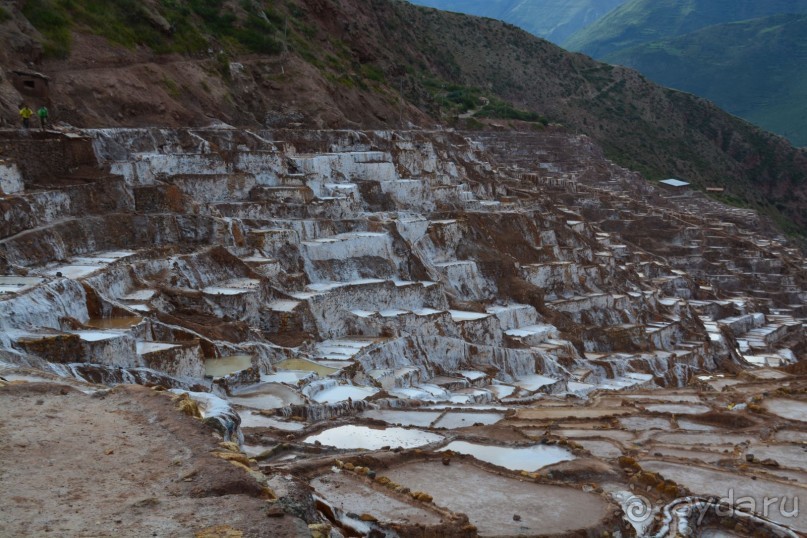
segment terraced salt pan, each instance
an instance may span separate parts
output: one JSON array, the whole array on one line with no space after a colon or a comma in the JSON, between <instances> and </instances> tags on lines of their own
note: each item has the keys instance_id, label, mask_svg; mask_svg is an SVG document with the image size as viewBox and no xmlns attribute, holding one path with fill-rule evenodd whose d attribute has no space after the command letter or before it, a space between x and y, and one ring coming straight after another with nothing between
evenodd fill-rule
<instances>
[{"instance_id":1,"label":"terraced salt pan","mask_svg":"<svg viewBox=\"0 0 807 538\"><path fill-rule=\"evenodd\" d=\"M621 442L631 442L636 436L631 432L619 430L595 429L562 429L560 430L553 430L554 433L560 436L575 439L580 438L597 437L601 437L614 440Z\"/></svg>"},{"instance_id":2,"label":"terraced salt pan","mask_svg":"<svg viewBox=\"0 0 807 538\"><path fill-rule=\"evenodd\" d=\"M470 321L484 319L491 316L491 314L453 310L448 310L451 316L453 321L457 322L466 321Z\"/></svg>"},{"instance_id":3,"label":"terraced salt pan","mask_svg":"<svg viewBox=\"0 0 807 538\"><path fill-rule=\"evenodd\" d=\"M377 340L372 338L356 339L343 338L324 341L319 343L315 347L317 356L325 359L345 361L350 360L365 348L374 344Z\"/></svg>"},{"instance_id":4,"label":"terraced salt pan","mask_svg":"<svg viewBox=\"0 0 807 538\"><path fill-rule=\"evenodd\" d=\"M361 416L367 418L384 421L389 424L397 424L403 426L428 427L443 413L439 411L411 411L389 410L374 410L366 410Z\"/></svg>"},{"instance_id":5,"label":"terraced salt pan","mask_svg":"<svg viewBox=\"0 0 807 538\"><path fill-rule=\"evenodd\" d=\"M21 293L34 287L44 281L44 279L39 277L4 276L0 276L0 295L7 293Z\"/></svg>"},{"instance_id":6,"label":"terraced salt pan","mask_svg":"<svg viewBox=\"0 0 807 538\"><path fill-rule=\"evenodd\" d=\"M583 407L567 407L545 407L517 409L515 418L522 420L540 420L570 418L597 418L610 416L634 414L637 410L630 408L605 408Z\"/></svg>"},{"instance_id":7,"label":"terraced salt pan","mask_svg":"<svg viewBox=\"0 0 807 538\"><path fill-rule=\"evenodd\" d=\"M121 297L122 300L127 301L148 301L152 299L157 292L157 290L151 289L140 289L142 290L137 290Z\"/></svg>"},{"instance_id":8,"label":"terraced salt pan","mask_svg":"<svg viewBox=\"0 0 807 538\"><path fill-rule=\"evenodd\" d=\"M208 286L202 289L202 292L211 295L239 295L253 292L259 288L260 284L260 280L256 279L242 278L240 279L235 279L213 286Z\"/></svg>"},{"instance_id":9,"label":"terraced salt pan","mask_svg":"<svg viewBox=\"0 0 807 538\"><path fill-rule=\"evenodd\" d=\"M276 383L269 383L256 386L238 392L229 398L231 402L242 406L260 409L276 409L290 405L300 405L305 403L305 399L296 391L284 385Z\"/></svg>"},{"instance_id":10,"label":"terraced salt pan","mask_svg":"<svg viewBox=\"0 0 807 538\"><path fill-rule=\"evenodd\" d=\"M461 370L457 372L471 382L483 379L488 376L485 372L470 370Z\"/></svg>"},{"instance_id":11,"label":"terraced salt pan","mask_svg":"<svg viewBox=\"0 0 807 538\"><path fill-rule=\"evenodd\" d=\"M60 273L62 277L76 280L90 275L101 269L101 266L97 265L64 265L62 266L58 266L45 271L45 274L51 276L59 276Z\"/></svg>"},{"instance_id":12,"label":"terraced salt pan","mask_svg":"<svg viewBox=\"0 0 807 538\"><path fill-rule=\"evenodd\" d=\"M604 459L611 459L616 458L622 455L622 449L615 444L609 441L589 439L580 439L574 441L590 452L593 456Z\"/></svg>"},{"instance_id":13,"label":"terraced salt pan","mask_svg":"<svg viewBox=\"0 0 807 538\"><path fill-rule=\"evenodd\" d=\"M646 400L664 402L687 403L700 403L701 399L698 395L690 394L665 394L661 393L659 394L628 394L620 396L623 398L633 400Z\"/></svg>"},{"instance_id":14,"label":"terraced salt pan","mask_svg":"<svg viewBox=\"0 0 807 538\"><path fill-rule=\"evenodd\" d=\"M357 401L363 400L377 393L377 390L369 387L365 387L349 385L336 385L320 391L309 397L318 403L335 403L348 400L349 399Z\"/></svg>"},{"instance_id":15,"label":"terraced salt pan","mask_svg":"<svg viewBox=\"0 0 807 538\"><path fill-rule=\"evenodd\" d=\"M703 433L663 433L653 436L654 441L660 443L689 446L698 445L715 446L713 445L734 446L755 439L756 435L752 433L746 434L719 433L715 432Z\"/></svg>"},{"instance_id":16,"label":"terraced salt pan","mask_svg":"<svg viewBox=\"0 0 807 538\"><path fill-rule=\"evenodd\" d=\"M267 305L269 309L278 312L292 312L300 303L300 301L288 300L278 300L271 302Z\"/></svg>"},{"instance_id":17,"label":"terraced salt pan","mask_svg":"<svg viewBox=\"0 0 807 538\"><path fill-rule=\"evenodd\" d=\"M316 492L320 496L330 505L343 513L370 514L382 522L390 524L419 524L427 526L440 525L441 519L440 514L423 504L404 502L398 498L384 494L382 490L373 487L348 473L333 473L315 478L310 483Z\"/></svg>"},{"instance_id":18,"label":"terraced salt pan","mask_svg":"<svg viewBox=\"0 0 807 538\"><path fill-rule=\"evenodd\" d=\"M279 420L275 418L266 416L249 410L244 411L238 411L241 418L241 428L272 428L287 431L298 431L304 429L305 425L297 422L288 422Z\"/></svg>"},{"instance_id":19,"label":"terraced salt pan","mask_svg":"<svg viewBox=\"0 0 807 538\"><path fill-rule=\"evenodd\" d=\"M773 521L790 527L800 532L807 532L807 512L802 508L807 500L807 488L759 478L755 479L735 473L724 472L690 464L681 464L649 460L641 462L642 467L646 470L660 473L664 478L673 480L698 495L715 496L722 499L733 499L735 503L742 498L747 498L739 506L765 515ZM769 502L767 509L763 512L766 500ZM794 510L796 503L799 509ZM775 498L776 502L770 503Z\"/></svg>"},{"instance_id":20,"label":"terraced salt pan","mask_svg":"<svg viewBox=\"0 0 807 538\"><path fill-rule=\"evenodd\" d=\"M489 411L498 411L504 413L510 408L496 405L486 404L478 404L460 405L448 404L442 403L444 404L434 404L426 406L422 406L421 409L441 409L466 410Z\"/></svg>"},{"instance_id":21,"label":"terraced salt pan","mask_svg":"<svg viewBox=\"0 0 807 538\"><path fill-rule=\"evenodd\" d=\"M306 372L312 372L322 377L326 377L340 370L320 362L316 362L305 359L294 358L292 359L286 359L277 363L274 365L277 370L282 370Z\"/></svg>"},{"instance_id":22,"label":"terraced salt pan","mask_svg":"<svg viewBox=\"0 0 807 538\"><path fill-rule=\"evenodd\" d=\"M744 451L747 454L753 454L757 460L773 459L783 467L795 469L799 469L807 471L807 447L796 445L766 445L754 444Z\"/></svg>"},{"instance_id":23,"label":"terraced salt pan","mask_svg":"<svg viewBox=\"0 0 807 538\"><path fill-rule=\"evenodd\" d=\"M676 448L660 446L653 446L649 451L653 457L671 457L692 460L698 460L707 463L713 464L724 459L731 459L732 455L720 452L689 450L681 448Z\"/></svg>"},{"instance_id":24,"label":"terraced salt pan","mask_svg":"<svg viewBox=\"0 0 807 538\"><path fill-rule=\"evenodd\" d=\"M644 407L648 412L669 413L679 415L687 415L685 414L693 415L706 413L710 411L710 408L702 405L689 405L667 404L654 404L650 405L645 405Z\"/></svg>"},{"instance_id":25,"label":"terraced salt pan","mask_svg":"<svg viewBox=\"0 0 807 538\"><path fill-rule=\"evenodd\" d=\"M484 536L556 534L561 535L569 534L574 530L594 527L608 515L608 504L598 496L572 488L541 484L489 473L469 463L454 461L446 467L439 461L413 462L387 470L384 474L394 481L416 491L425 491L434 497L434 503L453 511L467 514L471 523L477 527L479 535ZM514 520L515 513L521 517L519 521Z\"/></svg>"},{"instance_id":26,"label":"terraced salt pan","mask_svg":"<svg viewBox=\"0 0 807 538\"><path fill-rule=\"evenodd\" d=\"M719 429L712 426L700 424L686 419L678 418L677 421L679 428L683 430L696 431L715 431Z\"/></svg>"},{"instance_id":27,"label":"terraced salt pan","mask_svg":"<svg viewBox=\"0 0 807 538\"><path fill-rule=\"evenodd\" d=\"M797 430L781 430L777 431L774 437L777 441L784 442L807 443L807 431Z\"/></svg>"},{"instance_id":28,"label":"terraced salt pan","mask_svg":"<svg viewBox=\"0 0 807 538\"><path fill-rule=\"evenodd\" d=\"M96 254L95 256L81 257L74 258L73 260L82 264L86 263L107 264L129 257L135 254L135 251L125 250L120 250L118 251L107 251Z\"/></svg>"},{"instance_id":29,"label":"terraced salt pan","mask_svg":"<svg viewBox=\"0 0 807 538\"><path fill-rule=\"evenodd\" d=\"M136 350L139 355L155 352L162 351L174 348L179 347L178 345L174 344L159 342L136 342Z\"/></svg>"},{"instance_id":30,"label":"terraced salt pan","mask_svg":"<svg viewBox=\"0 0 807 538\"><path fill-rule=\"evenodd\" d=\"M144 319L139 316L125 316L123 317L101 318L91 318L84 324L88 326L99 329L127 329L139 324Z\"/></svg>"},{"instance_id":31,"label":"terraced salt pan","mask_svg":"<svg viewBox=\"0 0 807 538\"><path fill-rule=\"evenodd\" d=\"M564 461L575 459L572 453L565 449L556 446L538 445L527 447L512 447L485 445L476 444L463 441L453 441L438 451L451 451L470 455L479 460L516 471L535 471L543 467Z\"/></svg>"},{"instance_id":32,"label":"terraced salt pan","mask_svg":"<svg viewBox=\"0 0 807 538\"><path fill-rule=\"evenodd\" d=\"M524 376L513 383L518 387L529 392L534 392L539 390L544 387L557 383L558 380L553 378L537 374Z\"/></svg>"},{"instance_id":33,"label":"terraced salt pan","mask_svg":"<svg viewBox=\"0 0 807 538\"><path fill-rule=\"evenodd\" d=\"M205 376L214 378L223 377L246 369L252 367L252 356L241 354L231 356L204 360Z\"/></svg>"},{"instance_id":34,"label":"terraced salt pan","mask_svg":"<svg viewBox=\"0 0 807 538\"><path fill-rule=\"evenodd\" d=\"M788 399L771 399L763 402L763 406L767 411L787 419L803 422L807 422L807 402Z\"/></svg>"},{"instance_id":35,"label":"terraced salt pan","mask_svg":"<svg viewBox=\"0 0 807 538\"><path fill-rule=\"evenodd\" d=\"M506 398L512 395L515 391L516 387L509 385L496 383L486 387L486 389L493 393L497 399L501 399Z\"/></svg>"},{"instance_id":36,"label":"terraced salt pan","mask_svg":"<svg viewBox=\"0 0 807 538\"><path fill-rule=\"evenodd\" d=\"M96 342L114 339L123 336L125 333L118 331L97 331L84 330L80 331L71 331L72 334L77 334L81 340L89 342Z\"/></svg>"},{"instance_id":37,"label":"terraced salt pan","mask_svg":"<svg viewBox=\"0 0 807 538\"><path fill-rule=\"evenodd\" d=\"M109 264L135 254L135 251L110 251L101 253L91 257L78 257L73 259L67 264L51 268L44 271L45 275L56 276L59 272L64 278L77 279L85 277L95 272Z\"/></svg>"},{"instance_id":38,"label":"terraced salt pan","mask_svg":"<svg viewBox=\"0 0 807 538\"><path fill-rule=\"evenodd\" d=\"M442 436L428 432L414 429L405 429L396 427L383 429L374 429L363 426L346 425L326 430L315 435L310 436L304 439L304 443L312 444L318 441L323 445L335 447L341 449L358 449L377 450L388 445L393 448L400 447L405 449L418 447L444 440Z\"/></svg>"},{"instance_id":39,"label":"terraced salt pan","mask_svg":"<svg viewBox=\"0 0 807 538\"><path fill-rule=\"evenodd\" d=\"M270 374L264 374L260 376L261 383L281 383L294 386L297 386L299 381L314 378L315 376L314 372L296 371L280 371Z\"/></svg>"},{"instance_id":40,"label":"terraced salt pan","mask_svg":"<svg viewBox=\"0 0 807 538\"><path fill-rule=\"evenodd\" d=\"M484 425L489 425L494 424L503 419L504 415L500 413L472 413L450 412L444 415L433 427L438 428L454 429L468 427L480 423Z\"/></svg>"},{"instance_id":41,"label":"terraced salt pan","mask_svg":"<svg viewBox=\"0 0 807 538\"><path fill-rule=\"evenodd\" d=\"M449 400L452 396L448 391L436 385L428 384L422 384L411 387L392 389L388 391L391 395L400 398L436 402Z\"/></svg>"},{"instance_id":42,"label":"terraced salt pan","mask_svg":"<svg viewBox=\"0 0 807 538\"><path fill-rule=\"evenodd\" d=\"M621 425L629 430L644 430L657 429L670 430L670 421L664 418L642 417L626 417L619 420Z\"/></svg>"}]
</instances>

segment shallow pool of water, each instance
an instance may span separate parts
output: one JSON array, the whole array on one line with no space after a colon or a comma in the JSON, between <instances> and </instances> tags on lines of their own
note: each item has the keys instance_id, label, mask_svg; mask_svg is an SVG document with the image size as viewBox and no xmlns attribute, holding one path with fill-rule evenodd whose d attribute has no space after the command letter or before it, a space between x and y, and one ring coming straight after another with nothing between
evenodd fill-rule
<instances>
[{"instance_id":1,"label":"shallow pool of water","mask_svg":"<svg viewBox=\"0 0 807 538\"><path fill-rule=\"evenodd\" d=\"M433 425L436 428L457 429L472 426L480 423L484 425L494 424L502 420L504 414L496 413L478 413L448 412Z\"/></svg>"},{"instance_id":2,"label":"shallow pool of water","mask_svg":"<svg viewBox=\"0 0 807 538\"><path fill-rule=\"evenodd\" d=\"M100 329L126 329L134 326L140 323L144 319L139 316L127 316L125 317L99 318L90 318L86 323L87 326Z\"/></svg>"},{"instance_id":3,"label":"shallow pool of water","mask_svg":"<svg viewBox=\"0 0 807 538\"><path fill-rule=\"evenodd\" d=\"M411 411L389 410L385 409L381 410L372 409L364 412L361 416L372 419L379 420L392 424L398 424L404 426L428 427L441 415L441 411Z\"/></svg>"},{"instance_id":4,"label":"shallow pool of water","mask_svg":"<svg viewBox=\"0 0 807 538\"><path fill-rule=\"evenodd\" d=\"M260 409L275 409L291 405L300 405L305 403L305 399L297 392L293 389L284 385L275 383L268 383L259 385L237 393L229 398L231 402L242 406Z\"/></svg>"},{"instance_id":5,"label":"shallow pool of water","mask_svg":"<svg viewBox=\"0 0 807 538\"><path fill-rule=\"evenodd\" d=\"M312 444L318 441L322 444L342 449L357 449L378 450L385 446L407 448L413 448L444 440L441 435L414 429L407 429L395 427L383 429L376 429L363 426L347 425L329 429L304 439L305 443Z\"/></svg>"},{"instance_id":6,"label":"shallow pool of water","mask_svg":"<svg viewBox=\"0 0 807 538\"><path fill-rule=\"evenodd\" d=\"M362 387L350 385L336 385L317 392L310 398L319 403L335 403L348 400L358 401L363 400L377 393L377 390L369 387Z\"/></svg>"},{"instance_id":7,"label":"shallow pool of water","mask_svg":"<svg viewBox=\"0 0 807 538\"><path fill-rule=\"evenodd\" d=\"M476 444L463 441L453 441L439 451L451 451L470 455L477 459L512 470L534 471L546 466L560 462L575 459L571 452L561 447L544 445L538 445L527 447L508 447Z\"/></svg>"},{"instance_id":8,"label":"shallow pool of water","mask_svg":"<svg viewBox=\"0 0 807 538\"><path fill-rule=\"evenodd\" d=\"M246 369L251 367L252 355L233 355L225 357L208 359L204 360L205 376L214 378L223 377Z\"/></svg>"},{"instance_id":9,"label":"shallow pool of water","mask_svg":"<svg viewBox=\"0 0 807 538\"><path fill-rule=\"evenodd\" d=\"M321 377L325 377L338 371L338 369L334 368L304 359L287 359L277 363L274 365L277 370L287 370L298 371L313 372Z\"/></svg>"}]
</instances>

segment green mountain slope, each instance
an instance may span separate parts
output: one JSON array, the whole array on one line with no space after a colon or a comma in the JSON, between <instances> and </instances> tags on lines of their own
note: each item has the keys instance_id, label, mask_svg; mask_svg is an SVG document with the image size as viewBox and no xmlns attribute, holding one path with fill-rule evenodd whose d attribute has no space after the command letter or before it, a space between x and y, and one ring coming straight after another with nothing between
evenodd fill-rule
<instances>
[{"instance_id":1,"label":"green mountain slope","mask_svg":"<svg viewBox=\"0 0 807 538\"><path fill-rule=\"evenodd\" d=\"M729 112L745 118L769 130L786 136L797 145L807 146L807 26L807 15L778 15L749 21L712 26L680 37L659 41L614 52L608 55L608 61L635 68L656 82L708 98Z\"/></svg>"},{"instance_id":2,"label":"green mountain slope","mask_svg":"<svg viewBox=\"0 0 807 538\"><path fill-rule=\"evenodd\" d=\"M555 43L561 43L575 32L591 24L627 0L410 0L412 3L448 11L463 13L502 20Z\"/></svg>"},{"instance_id":3,"label":"green mountain slope","mask_svg":"<svg viewBox=\"0 0 807 538\"><path fill-rule=\"evenodd\" d=\"M610 53L653 41L689 33L708 26L786 13L807 13L807 0L629 0L593 24L577 32L562 43L566 49L583 52L598 59L606 60Z\"/></svg>"}]
</instances>

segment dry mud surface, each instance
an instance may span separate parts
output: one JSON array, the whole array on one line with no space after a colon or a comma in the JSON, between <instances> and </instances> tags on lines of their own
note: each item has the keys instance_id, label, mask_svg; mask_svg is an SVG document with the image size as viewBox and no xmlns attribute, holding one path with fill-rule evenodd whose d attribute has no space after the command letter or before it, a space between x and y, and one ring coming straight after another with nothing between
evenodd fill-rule
<instances>
[{"instance_id":1,"label":"dry mud surface","mask_svg":"<svg viewBox=\"0 0 807 538\"><path fill-rule=\"evenodd\" d=\"M243 470L210 454L221 440L197 420L179 413L168 395L139 386L121 386L102 396L91 396L62 384L20 383L0 388L0 515L0 536L165 537L193 536L207 528L226 525L246 536L309 536L306 524L291 516L267 517L269 505L259 485Z\"/></svg>"}]
</instances>

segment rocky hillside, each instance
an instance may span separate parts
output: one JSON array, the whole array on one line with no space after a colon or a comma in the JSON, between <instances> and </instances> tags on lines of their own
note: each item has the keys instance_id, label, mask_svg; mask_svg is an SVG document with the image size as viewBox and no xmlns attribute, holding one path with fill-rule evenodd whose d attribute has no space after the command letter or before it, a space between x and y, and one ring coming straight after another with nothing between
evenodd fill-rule
<instances>
[{"instance_id":1,"label":"rocky hillside","mask_svg":"<svg viewBox=\"0 0 807 538\"><path fill-rule=\"evenodd\" d=\"M478 129L486 123L540 130L547 121L564 125L568 130L585 133L603 145L609 157L654 179L677 176L701 186L723 186L727 201L759 208L792 233L804 233L807 223L807 154L781 139L725 113L707 101L657 86L633 71L606 65L566 51L499 21L446 13L391 0L297 0L282 4L203 2L174 3L150 2L130 11L122 0L98 16L88 0L64 4L48 0L4 4L2 61L7 68L31 66L51 77L51 99L56 118L78 126L205 125L220 121L244 125L285 125L358 127L454 125ZM19 96L12 88L8 73L0 85L0 105L5 121L13 121ZM464 111L479 108L483 95L491 101L475 118L459 119Z\"/></svg>"}]
</instances>

